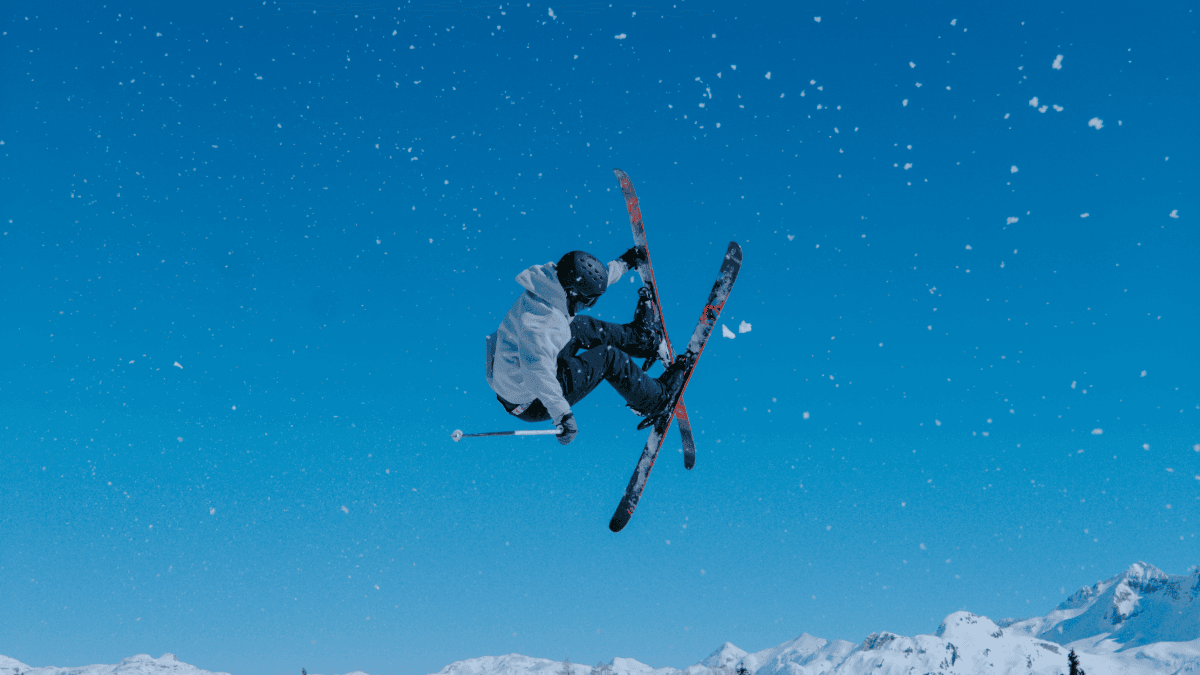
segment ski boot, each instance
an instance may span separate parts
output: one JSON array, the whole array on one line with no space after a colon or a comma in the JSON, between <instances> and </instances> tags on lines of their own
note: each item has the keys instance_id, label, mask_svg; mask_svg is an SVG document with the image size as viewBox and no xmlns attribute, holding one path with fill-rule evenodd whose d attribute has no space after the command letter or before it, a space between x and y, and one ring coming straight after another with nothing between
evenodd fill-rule
<instances>
[{"instance_id":1,"label":"ski boot","mask_svg":"<svg viewBox=\"0 0 1200 675\"><path fill-rule=\"evenodd\" d=\"M656 358L666 364L669 360L666 337L659 313L655 311L649 288L643 287L638 289L639 298L633 319L630 324L639 334L637 349L642 354L649 354L647 362L643 366L643 371L648 370Z\"/></svg>"},{"instance_id":2,"label":"ski boot","mask_svg":"<svg viewBox=\"0 0 1200 675\"><path fill-rule=\"evenodd\" d=\"M663 397L654 410L644 412L645 418L638 425L639 431L655 424L664 416L669 414L679 398L681 391L685 384L693 359L688 353L678 356L664 371L657 379L663 390Z\"/></svg>"}]
</instances>

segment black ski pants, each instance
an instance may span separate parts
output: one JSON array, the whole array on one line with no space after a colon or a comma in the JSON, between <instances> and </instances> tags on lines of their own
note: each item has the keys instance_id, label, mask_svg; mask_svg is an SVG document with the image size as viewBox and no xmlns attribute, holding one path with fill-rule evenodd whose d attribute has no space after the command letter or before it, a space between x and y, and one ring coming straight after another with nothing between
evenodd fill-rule
<instances>
[{"instance_id":1,"label":"black ski pants","mask_svg":"<svg viewBox=\"0 0 1200 675\"><path fill-rule=\"evenodd\" d=\"M635 361L635 357L645 358L657 354L653 348L648 348L644 337L631 325L606 322L589 316L577 315L571 323L571 339L557 356L557 379L569 405L574 406L606 379L632 408L643 411L655 409L664 395L663 388L656 379L647 375ZM536 400L517 418L529 422L542 422L550 419L550 415L540 400ZM517 405L500 399L505 408L511 412Z\"/></svg>"}]
</instances>

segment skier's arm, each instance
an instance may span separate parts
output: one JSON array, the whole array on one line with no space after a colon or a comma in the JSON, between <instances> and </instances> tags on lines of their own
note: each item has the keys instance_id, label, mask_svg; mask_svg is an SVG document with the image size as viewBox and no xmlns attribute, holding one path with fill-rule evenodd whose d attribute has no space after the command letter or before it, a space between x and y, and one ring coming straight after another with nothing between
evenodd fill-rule
<instances>
[{"instance_id":1,"label":"skier's arm","mask_svg":"<svg viewBox=\"0 0 1200 675\"><path fill-rule=\"evenodd\" d=\"M636 246L631 248L621 255L618 259L608 263L609 278L608 282L610 286L628 271L636 269L637 263L647 259L645 247Z\"/></svg>"}]
</instances>

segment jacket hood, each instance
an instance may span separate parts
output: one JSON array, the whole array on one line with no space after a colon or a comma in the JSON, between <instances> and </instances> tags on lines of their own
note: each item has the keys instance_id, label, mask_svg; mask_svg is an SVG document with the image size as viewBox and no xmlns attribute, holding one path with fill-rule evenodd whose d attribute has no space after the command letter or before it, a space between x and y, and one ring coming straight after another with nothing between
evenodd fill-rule
<instances>
[{"instance_id":1,"label":"jacket hood","mask_svg":"<svg viewBox=\"0 0 1200 675\"><path fill-rule=\"evenodd\" d=\"M515 276L517 283L535 296L561 312L565 316L570 317L566 293L557 279L557 272L555 263L548 263L544 265L534 265Z\"/></svg>"}]
</instances>

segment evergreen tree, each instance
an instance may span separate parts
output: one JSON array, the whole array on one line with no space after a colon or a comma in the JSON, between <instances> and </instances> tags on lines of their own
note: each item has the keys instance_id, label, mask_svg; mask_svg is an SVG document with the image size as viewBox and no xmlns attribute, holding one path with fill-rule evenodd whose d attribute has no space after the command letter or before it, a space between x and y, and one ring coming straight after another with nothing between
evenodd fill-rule
<instances>
[{"instance_id":1,"label":"evergreen tree","mask_svg":"<svg viewBox=\"0 0 1200 675\"><path fill-rule=\"evenodd\" d=\"M613 675L612 665L601 662L599 662L590 670L590 675Z\"/></svg>"},{"instance_id":2,"label":"evergreen tree","mask_svg":"<svg viewBox=\"0 0 1200 675\"><path fill-rule=\"evenodd\" d=\"M557 675L573 675L572 666L573 665L569 659L569 657L562 662L562 668Z\"/></svg>"},{"instance_id":3,"label":"evergreen tree","mask_svg":"<svg viewBox=\"0 0 1200 675\"><path fill-rule=\"evenodd\" d=\"M736 675L751 675L750 671L743 664L739 664L737 670L735 671Z\"/></svg>"},{"instance_id":4,"label":"evergreen tree","mask_svg":"<svg viewBox=\"0 0 1200 675\"><path fill-rule=\"evenodd\" d=\"M1078 657L1072 649L1068 655L1069 675L1086 675L1086 673L1080 666Z\"/></svg>"}]
</instances>

